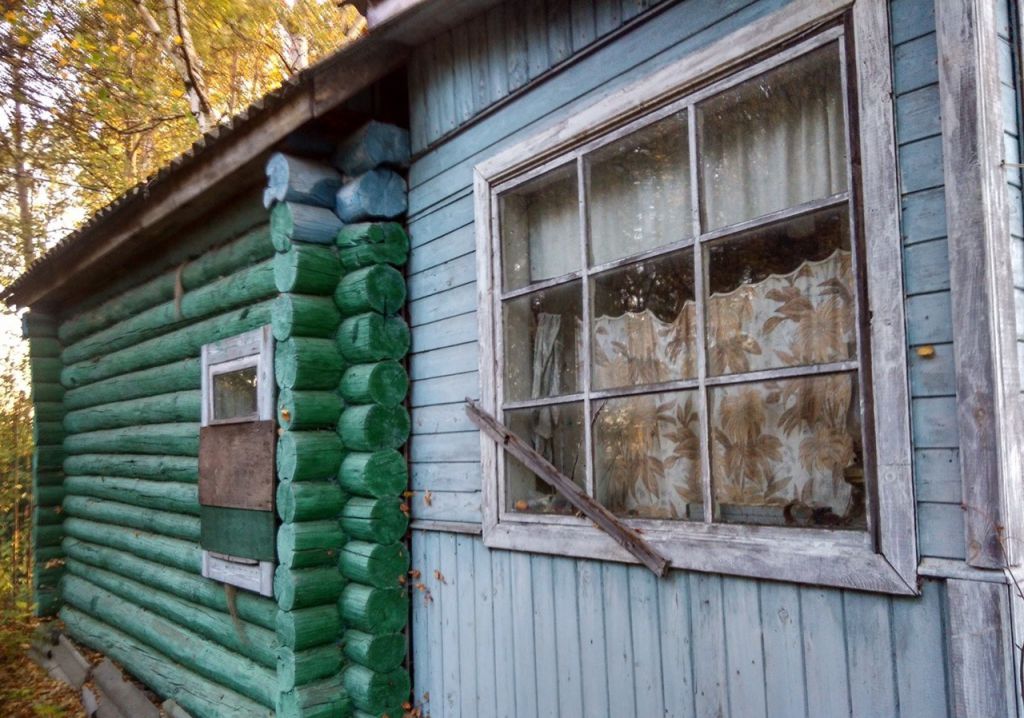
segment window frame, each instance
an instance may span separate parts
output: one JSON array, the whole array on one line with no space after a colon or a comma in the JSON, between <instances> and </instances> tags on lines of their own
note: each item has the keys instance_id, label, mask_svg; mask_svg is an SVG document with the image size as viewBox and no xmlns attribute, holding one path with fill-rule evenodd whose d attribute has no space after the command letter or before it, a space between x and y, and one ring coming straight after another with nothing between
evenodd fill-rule
<instances>
[{"instance_id":1,"label":"window frame","mask_svg":"<svg viewBox=\"0 0 1024 718\"><path fill-rule=\"evenodd\" d=\"M858 118L847 131L858 133L849 151L847 196L860 253L858 303L867 302L868 325L858 327L858 377L874 400L861 405L865 430L865 466L876 478L869 482L869 530L846 531L732 524L624 519L666 556L674 567L906 594L917 593L917 553L912 476L899 214L892 108L887 13L880 3L800 0L664 68L476 166L474 180L481 349L481 404L498 417L504 407L498 404L502 367L501 308L509 296L536 290L545 282L502 293L498 195L571 161L583 168L582 156L714 94L839 37L843 71L848 76L847 116ZM636 560L607 535L582 518L499 511L504 490L501 449L482 434L483 492L483 542L491 547L631 562ZM649 251L575 272L585 283L587 275L687 247L719 233L739 232L746 225L763 226L769 217L807 213L810 204L837 204L836 196L697 235ZM862 333L868 331L871 357L864 355ZM688 131L695 134L694 110L688 110ZM853 63L844 58L848 47L857 47ZM572 275L545 280L557 285ZM650 393L653 387L646 386L632 393ZM705 494L705 511L712 505ZM581 190L586 177L578 175Z\"/></svg>"},{"instance_id":2,"label":"window frame","mask_svg":"<svg viewBox=\"0 0 1024 718\"><path fill-rule=\"evenodd\" d=\"M266 326L201 346L201 427L249 422L274 420L275 409L274 343L271 327ZM273 579L276 562L233 556L202 549L201 576L268 596L273 596ZM257 370L257 411L253 414L225 419L214 419L214 407L213 378L217 375L255 366Z\"/></svg>"}]
</instances>

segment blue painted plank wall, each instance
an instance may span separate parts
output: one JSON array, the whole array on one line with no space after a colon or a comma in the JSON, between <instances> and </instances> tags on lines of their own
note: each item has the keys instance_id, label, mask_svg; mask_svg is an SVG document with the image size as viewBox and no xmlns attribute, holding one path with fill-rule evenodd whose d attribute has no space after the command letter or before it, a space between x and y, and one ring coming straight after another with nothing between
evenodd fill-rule
<instances>
[{"instance_id":1,"label":"blue painted plank wall","mask_svg":"<svg viewBox=\"0 0 1024 718\"><path fill-rule=\"evenodd\" d=\"M411 447L414 516L423 519L479 522L479 449L476 435L460 408L464 397L479 391L471 166L623 85L785 4L784 0L731 0L727 2L691 1L676 3L614 42L579 60L489 115L420 154L410 170L412 256L409 265L413 431ZM895 0L891 3L894 74L902 204L916 490L920 504L919 529L922 555L962 559L963 555L951 325L934 21L931 2ZM628 17L641 20L626 3L596 1L592 13L576 3L561 13L555 0L532 3L521 15L528 27L543 27L544 43L533 29L526 32L525 50L518 31L502 32L494 17L509 18L509 3L418 51L423 66L414 75L447 79L412 86L413 130L421 146L456 128L460 121L508 94L524 76L514 53L525 53L526 77L534 77L564 57L565 38L590 38L591 14L609 28ZM450 63L440 44L465 40L470 49L453 53L460 61ZM932 346L935 355L921 358L915 349ZM497 43L504 47L504 62L495 58ZM586 26L573 35L573 17ZM432 98L432 93L451 94L451 101ZM427 489L433 494L429 505L421 499Z\"/></svg>"},{"instance_id":2,"label":"blue painted plank wall","mask_svg":"<svg viewBox=\"0 0 1024 718\"><path fill-rule=\"evenodd\" d=\"M413 597L414 696L432 718L508 716L582 718L641 716L775 718L941 718L950 714L945 667L944 636L947 629L942 582L924 581L921 599L900 598L677 571L660 580L644 568L485 549L478 538L424 530L413 534L412 559L426 586Z\"/></svg>"}]
</instances>

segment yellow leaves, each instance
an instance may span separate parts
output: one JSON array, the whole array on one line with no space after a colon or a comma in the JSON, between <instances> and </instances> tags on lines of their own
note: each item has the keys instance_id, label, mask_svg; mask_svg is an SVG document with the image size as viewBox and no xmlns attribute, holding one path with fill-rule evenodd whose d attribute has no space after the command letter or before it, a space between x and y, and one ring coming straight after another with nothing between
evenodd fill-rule
<instances>
[{"instance_id":1,"label":"yellow leaves","mask_svg":"<svg viewBox=\"0 0 1024 718\"><path fill-rule=\"evenodd\" d=\"M20 45L25 46L30 45L31 39L26 33L22 33L18 35L17 40Z\"/></svg>"},{"instance_id":2,"label":"yellow leaves","mask_svg":"<svg viewBox=\"0 0 1024 718\"><path fill-rule=\"evenodd\" d=\"M19 16L17 12L13 10L8 10L4 15L5 20L13 24L17 22Z\"/></svg>"},{"instance_id":3,"label":"yellow leaves","mask_svg":"<svg viewBox=\"0 0 1024 718\"><path fill-rule=\"evenodd\" d=\"M76 50L80 49L81 45L80 41L76 38L72 38L72 39L69 43L69 48Z\"/></svg>"},{"instance_id":4,"label":"yellow leaves","mask_svg":"<svg viewBox=\"0 0 1024 718\"><path fill-rule=\"evenodd\" d=\"M139 33L133 30L127 34L126 38L130 41L134 43L139 41L140 37Z\"/></svg>"},{"instance_id":5,"label":"yellow leaves","mask_svg":"<svg viewBox=\"0 0 1024 718\"><path fill-rule=\"evenodd\" d=\"M179 35L175 35L172 39L172 43L176 46L182 46L184 42L183 38Z\"/></svg>"}]
</instances>

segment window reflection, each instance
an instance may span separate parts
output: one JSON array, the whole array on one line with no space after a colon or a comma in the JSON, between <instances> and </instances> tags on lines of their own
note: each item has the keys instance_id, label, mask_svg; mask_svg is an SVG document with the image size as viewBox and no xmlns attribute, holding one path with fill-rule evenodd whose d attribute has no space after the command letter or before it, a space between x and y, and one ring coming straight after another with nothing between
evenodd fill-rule
<instances>
[{"instance_id":1,"label":"window reflection","mask_svg":"<svg viewBox=\"0 0 1024 718\"><path fill-rule=\"evenodd\" d=\"M253 366L213 375L213 419L222 420L251 417L258 413L257 372L257 367Z\"/></svg>"}]
</instances>

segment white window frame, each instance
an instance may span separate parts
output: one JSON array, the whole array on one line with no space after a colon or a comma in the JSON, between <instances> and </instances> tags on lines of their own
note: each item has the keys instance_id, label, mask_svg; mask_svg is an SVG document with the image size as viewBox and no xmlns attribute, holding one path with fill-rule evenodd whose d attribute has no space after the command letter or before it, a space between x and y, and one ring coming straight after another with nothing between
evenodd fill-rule
<instances>
[{"instance_id":1,"label":"white window frame","mask_svg":"<svg viewBox=\"0 0 1024 718\"><path fill-rule=\"evenodd\" d=\"M275 412L274 341L269 325L201 347L201 427L255 421L273 420ZM202 550L202 576L268 596L273 596L273 578L275 565L274 561L260 561ZM228 419L213 419L213 378L217 375L249 367L257 367L257 413Z\"/></svg>"},{"instance_id":2,"label":"white window frame","mask_svg":"<svg viewBox=\"0 0 1024 718\"><path fill-rule=\"evenodd\" d=\"M874 432L865 438L874 442L874 479L869 481L869 530L864 532L713 523L622 520L643 530L643 536L677 568L844 587L897 594L917 594L917 553L899 213L887 5L869 0L799 0L605 98L475 167L474 180L479 304L481 405L500 419L499 396L502 364L500 326L500 249L498 233L498 193L565 162L569 153L578 153L669 111L670 105L712 90L708 80L738 75L818 29L825 30L845 16L845 28L857 49L851 86L856 87L857 145L860 149L860 182L850 187L860 209L856 222L865 246L866 263L868 311ZM499 513L504 463L500 446L481 434L483 476L482 501L484 543L490 547L636 563L636 559L596 526L576 517Z\"/></svg>"}]
</instances>

